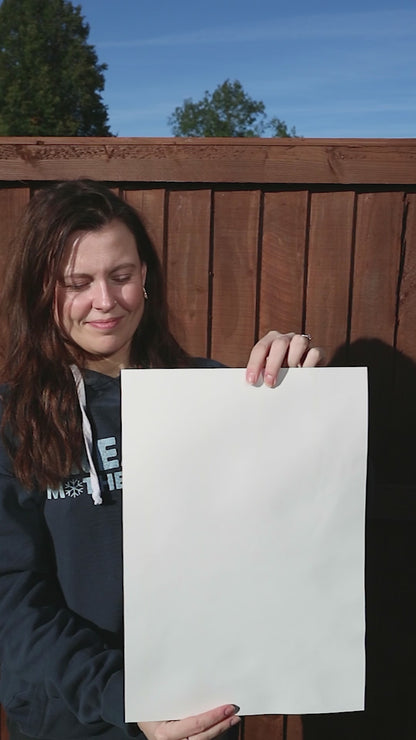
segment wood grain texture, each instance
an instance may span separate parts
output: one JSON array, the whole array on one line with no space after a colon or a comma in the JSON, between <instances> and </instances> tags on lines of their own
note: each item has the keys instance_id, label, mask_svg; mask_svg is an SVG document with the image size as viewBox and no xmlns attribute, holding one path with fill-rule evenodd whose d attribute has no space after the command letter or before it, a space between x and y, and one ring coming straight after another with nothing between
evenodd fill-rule
<instances>
[{"instance_id":1,"label":"wood grain texture","mask_svg":"<svg viewBox=\"0 0 416 740\"><path fill-rule=\"evenodd\" d=\"M398 473L393 462L391 445L394 378L396 360L394 347L397 315L397 294L400 274L401 256L401 236L404 208L403 194L387 192L383 193L366 193L358 195L351 321L351 344L348 350L349 363L367 366L369 374L369 455L372 462L377 489ZM374 515L379 516L377 495L374 499Z\"/></svg>"},{"instance_id":2,"label":"wood grain texture","mask_svg":"<svg viewBox=\"0 0 416 740\"><path fill-rule=\"evenodd\" d=\"M304 330L312 335L314 343L323 347L328 358L332 350L346 343L349 321L349 298L351 271L351 250L353 231L354 207L354 192L332 192L327 193L315 193L311 195L307 287Z\"/></svg>"},{"instance_id":3,"label":"wood grain texture","mask_svg":"<svg viewBox=\"0 0 416 740\"><path fill-rule=\"evenodd\" d=\"M400 288L398 312L397 349L416 363L416 356L415 320L416 314L416 193L407 194L405 205L406 214L405 225L405 230L403 234L403 272Z\"/></svg>"},{"instance_id":4,"label":"wood grain texture","mask_svg":"<svg viewBox=\"0 0 416 740\"><path fill-rule=\"evenodd\" d=\"M259 192L254 190L250 192L216 192L214 202L214 233L212 324L211 355L229 366L240 366L245 364L254 341L255 329L256 293L260 196Z\"/></svg>"},{"instance_id":5,"label":"wood grain texture","mask_svg":"<svg viewBox=\"0 0 416 740\"><path fill-rule=\"evenodd\" d=\"M264 197L262 243L260 302L259 311L259 336L263 335L272 328L278 328L281 332L302 331L302 325L304 306L304 282L308 195L306 191L265 193Z\"/></svg>"},{"instance_id":6,"label":"wood grain texture","mask_svg":"<svg viewBox=\"0 0 416 740\"><path fill-rule=\"evenodd\" d=\"M136 209L140 216L148 234L154 245L158 254L160 260L163 264L164 250L164 241L165 219L164 207L165 199L165 189L143 189L125 190L121 189L120 195L134 208Z\"/></svg>"},{"instance_id":7,"label":"wood grain texture","mask_svg":"<svg viewBox=\"0 0 416 740\"><path fill-rule=\"evenodd\" d=\"M300 715L289 715L286 719L287 723L286 728L286 738L283 740L303 740L304 738L302 719Z\"/></svg>"},{"instance_id":8,"label":"wood grain texture","mask_svg":"<svg viewBox=\"0 0 416 740\"><path fill-rule=\"evenodd\" d=\"M169 196L167 258L167 276L168 302L170 310L170 321L172 330L179 343L193 356L207 356L207 333L209 290L210 219L211 207L211 193L207 190L200 191L172 191Z\"/></svg>"},{"instance_id":9,"label":"wood grain texture","mask_svg":"<svg viewBox=\"0 0 416 740\"><path fill-rule=\"evenodd\" d=\"M0 180L54 180L84 176L107 181L162 182L219 182L314 183L359 184L359 183L413 185L416 162L416 139L391 140L387 139L229 139L169 138L161 139L97 138L14 137L0 139Z\"/></svg>"},{"instance_id":10,"label":"wood grain texture","mask_svg":"<svg viewBox=\"0 0 416 740\"><path fill-rule=\"evenodd\" d=\"M416 315L416 194L408 194L405 203L405 219L402 246L403 265L398 304L398 322L392 404L391 421L389 427L389 468L388 472L389 482L394 484L394 489L386 499L387 509L386 514L399 516L403 519L416 519L416 481L414 469L416 442L416 335L415 323Z\"/></svg>"},{"instance_id":11,"label":"wood grain texture","mask_svg":"<svg viewBox=\"0 0 416 740\"><path fill-rule=\"evenodd\" d=\"M287 740L284 736L284 720L283 715L259 715L257 716L248 716L244 718L244 721L241 740Z\"/></svg>"},{"instance_id":12,"label":"wood grain texture","mask_svg":"<svg viewBox=\"0 0 416 740\"><path fill-rule=\"evenodd\" d=\"M394 192L368 193L358 195L352 306L351 329L351 342L360 338L377 338L393 346L395 331L397 290L399 275L401 248L401 236L403 213L403 194Z\"/></svg>"}]
</instances>

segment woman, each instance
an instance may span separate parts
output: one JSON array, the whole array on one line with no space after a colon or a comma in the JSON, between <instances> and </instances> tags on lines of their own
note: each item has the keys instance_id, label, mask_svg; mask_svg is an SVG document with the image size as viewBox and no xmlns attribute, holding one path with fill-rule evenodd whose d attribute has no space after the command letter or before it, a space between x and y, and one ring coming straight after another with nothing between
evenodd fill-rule
<instances>
[{"instance_id":1,"label":"woman","mask_svg":"<svg viewBox=\"0 0 416 740\"><path fill-rule=\"evenodd\" d=\"M12 740L28 736L54 740L100 738L115 740L144 733L148 739L214 738L239 721L232 703L180 721L125 724L123 714L122 591L120 403L119 375L121 367L213 367L216 362L191 359L169 332L162 276L156 253L135 210L102 185L88 181L64 182L37 193L28 205L14 245L3 297L3 315L8 317L2 371L2 441L0 453L0 698L8 715ZM247 381L255 384L261 372L270 386L284 360L290 365L315 365L320 359L319 349L308 349L308 336L271 332L254 347L247 368Z\"/></svg>"}]
</instances>

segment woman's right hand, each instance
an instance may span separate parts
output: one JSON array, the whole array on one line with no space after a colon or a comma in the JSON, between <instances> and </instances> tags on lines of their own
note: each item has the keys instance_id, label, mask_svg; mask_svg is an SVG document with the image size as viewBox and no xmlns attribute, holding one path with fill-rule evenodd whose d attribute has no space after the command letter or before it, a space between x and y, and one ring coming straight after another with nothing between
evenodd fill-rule
<instances>
[{"instance_id":1,"label":"woman's right hand","mask_svg":"<svg viewBox=\"0 0 416 740\"><path fill-rule=\"evenodd\" d=\"M142 722L137 723L139 727L149 740L211 740L219 736L231 727L239 723L241 718L236 715L240 708L232 704L227 704L194 716L179 720Z\"/></svg>"}]
</instances>

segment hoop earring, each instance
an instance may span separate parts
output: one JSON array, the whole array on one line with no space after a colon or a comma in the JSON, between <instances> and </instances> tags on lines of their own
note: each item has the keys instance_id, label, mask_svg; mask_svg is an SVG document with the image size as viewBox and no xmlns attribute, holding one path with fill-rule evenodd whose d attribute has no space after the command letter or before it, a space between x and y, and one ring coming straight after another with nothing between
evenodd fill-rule
<instances>
[{"instance_id":1,"label":"hoop earring","mask_svg":"<svg viewBox=\"0 0 416 740\"><path fill-rule=\"evenodd\" d=\"M148 300L148 296L145 286L143 285L142 287L143 291L143 295L145 300Z\"/></svg>"}]
</instances>

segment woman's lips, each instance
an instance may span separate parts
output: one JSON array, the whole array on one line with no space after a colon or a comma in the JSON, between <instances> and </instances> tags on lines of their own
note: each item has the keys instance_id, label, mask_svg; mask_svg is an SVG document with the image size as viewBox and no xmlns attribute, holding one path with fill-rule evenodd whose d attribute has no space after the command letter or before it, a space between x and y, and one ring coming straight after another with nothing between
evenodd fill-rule
<instances>
[{"instance_id":1,"label":"woman's lips","mask_svg":"<svg viewBox=\"0 0 416 740\"><path fill-rule=\"evenodd\" d=\"M121 321L123 317L119 317L115 318L111 318L103 320L96 320L85 322L90 326L97 329L102 330L110 330L115 328Z\"/></svg>"}]
</instances>

